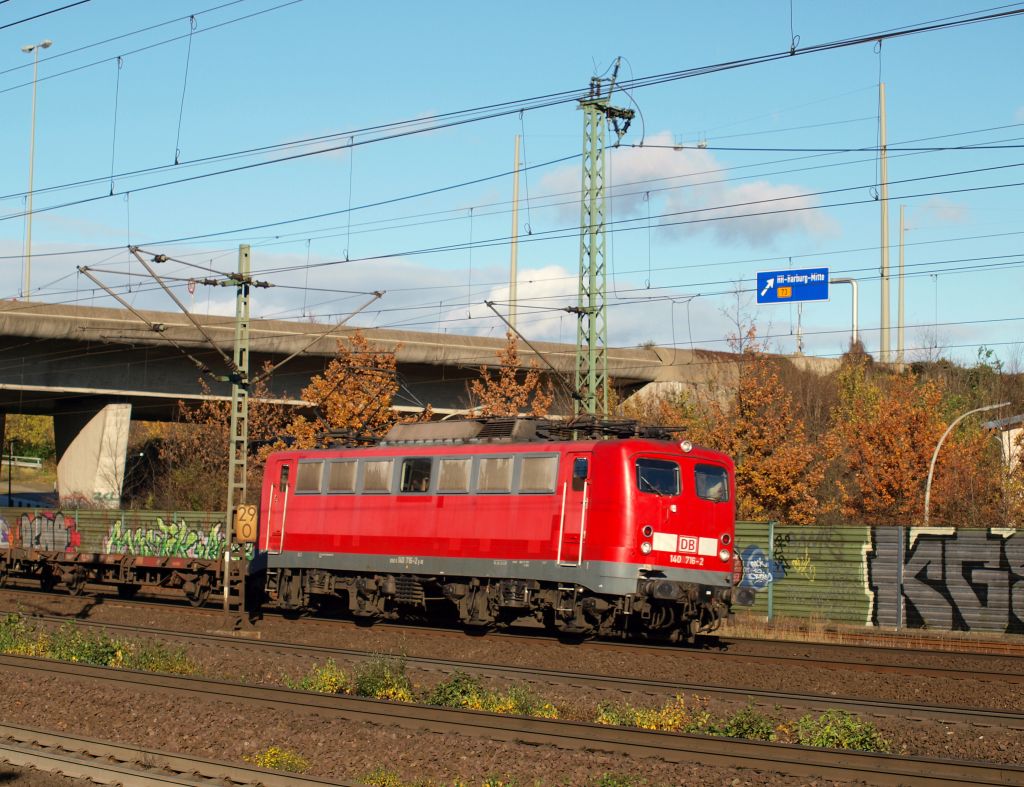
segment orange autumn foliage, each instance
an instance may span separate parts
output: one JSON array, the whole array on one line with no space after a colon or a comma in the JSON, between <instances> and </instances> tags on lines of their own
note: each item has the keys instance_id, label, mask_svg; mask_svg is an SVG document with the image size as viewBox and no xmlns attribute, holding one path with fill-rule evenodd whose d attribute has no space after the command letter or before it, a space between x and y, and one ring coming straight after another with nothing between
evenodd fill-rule
<instances>
[{"instance_id":1,"label":"orange autumn foliage","mask_svg":"<svg viewBox=\"0 0 1024 787\"><path fill-rule=\"evenodd\" d=\"M546 416L554 399L553 385L550 379L543 381L536 363L532 361L524 376L518 352L518 339L510 330L506 335L506 346L496 353L498 361L497 375L493 376L486 366L480 366L480 378L471 382L470 393L475 409L483 416L517 416L526 412L535 417Z\"/></svg>"},{"instance_id":2,"label":"orange autumn foliage","mask_svg":"<svg viewBox=\"0 0 1024 787\"><path fill-rule=\"evenodd\" d=\"M327 432L362 438L380 436L401 419L391 406L399 389L395 352L376 347L358 330L353 335L337 341L337 353L322 374L314 376L302 392L302 398L317 407L320 418L315 420L298 415L288 426L286 432L293 440L292 445L298 449L318 446ZM430 418L428 406L420 417Z\"/></svg>"},{"instance_id":3,"label":"orange autumn foliage","mask_svg":"<svg viewBox=\"0 0 1024 787\"><path fill-rule=\"evenodd\" d=\"M776 519L793 524L811 524L818 517L820 506L815 494L822 478L822 469L814 448L806 436L804 424L798 405L782 384L775 362L766 357L752 342L741 352L738 384L735 397L725 404L716 399L703 403L698 417L692 421L691 436L695 441L729 454L736 464L737 517L741 519Z\"/></svg>"},{"instance_id":4,"label":"orange autumn foliage","mask_svg":"<svg viewBox=\"0 0 1024 787\"><path fill-rule=\"evenodd\" d=\"M159 456L165 467L153 492L155 505L167 508L180 508L196 510L218 510L225 505L228 470L228 440L230 420L230 401L207 399L195 406L179 401L179 422L154 431L153 436L159 446ZM248 407L248 435L251 446L259 446L255 451L251 450L247 465L246 502L255 502L258 498L265 460L277 440L284 432L291 415L290 408L277 402L264 381L259 381L250 386ZM201 379L199 384L204 394L210 394L209 386Z\"/></svg>"},{"instance_id":5,"label":"orange autumn foliage","mask_svg":"<svg viewBox=\"0 0 1024 787\"><path fill-rule=\"evenodd\" d=\"M909 373L891 377L886 385L868 377L864 360L852 359L839 373L840 396L825 443L832 465L832 476L842 516L866 524L908 524L920 521L923 515L924 487L933 450L947 425L941 415L942 389L935 381L922 381Z\"/></svg>"}]
</instances>

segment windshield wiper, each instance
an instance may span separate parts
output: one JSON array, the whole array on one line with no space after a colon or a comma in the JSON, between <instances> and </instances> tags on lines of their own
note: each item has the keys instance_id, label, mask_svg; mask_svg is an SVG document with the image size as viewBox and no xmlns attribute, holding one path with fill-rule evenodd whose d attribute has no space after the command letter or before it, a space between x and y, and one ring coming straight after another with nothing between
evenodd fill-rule
<instances>
[{"instance_id":1,"label":"windshield wiper","mask_svg":"<svg viewBox=\"0 0 1024 787\"><path fill-rule=\"evenodd\" d=\"M639 478L640 486L643 491L646 486L646 491L650 491L660 496L666 496L667 494L658 488L649 480L645 477L641 475Z\"/></svg>"}]
</instances>

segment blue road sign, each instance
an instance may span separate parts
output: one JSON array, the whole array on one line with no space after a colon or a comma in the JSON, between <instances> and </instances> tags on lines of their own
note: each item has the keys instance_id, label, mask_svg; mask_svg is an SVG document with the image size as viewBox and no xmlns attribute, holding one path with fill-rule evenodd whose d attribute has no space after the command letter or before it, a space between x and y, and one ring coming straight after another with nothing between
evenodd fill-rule
<instances>
[{"instance_id":1,"label":"blue road sign","mask_svg":"<svg viewBox=\"0 0 1024 787\"><path fill-rule=\"evenodd\" d=\"M829 300L829 268L815 268L812 269L757 272L757 304L764 304L820 301Z\"/></svg>"}]
</instances>

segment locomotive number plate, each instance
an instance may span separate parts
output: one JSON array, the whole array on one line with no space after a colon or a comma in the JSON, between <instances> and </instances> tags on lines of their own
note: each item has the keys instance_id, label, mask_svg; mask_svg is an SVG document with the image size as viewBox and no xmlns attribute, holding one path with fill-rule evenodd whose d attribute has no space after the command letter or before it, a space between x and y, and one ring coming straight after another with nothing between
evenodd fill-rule
<instances>
[{"instance_id":1,"label":"locomotive number plate","mask_svg":"<svg viewBox=\"0 0 1024 787\"><path fill-rule=\"evenodd\" d=\"M697 541L696 537L682 536L679 539L679 544L678 551L685 553L693 553L697 552Z\"/></svg>"}]
</instances>

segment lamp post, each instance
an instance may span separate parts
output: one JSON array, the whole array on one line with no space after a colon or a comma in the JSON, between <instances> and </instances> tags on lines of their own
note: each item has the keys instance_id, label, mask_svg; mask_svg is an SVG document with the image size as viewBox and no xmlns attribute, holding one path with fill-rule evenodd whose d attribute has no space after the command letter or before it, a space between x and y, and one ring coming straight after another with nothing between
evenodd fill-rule
<instances>
[{"instance_id":1,"label":"lamp post","mask_svg":"<svg viewBox=\"0 0 1024 787\"><path fill-rule=\"evenodd\" d=\"M29 172L27 198L26 223L26 246L24 268L23 298L30 301L31 263L32 235L31 237L32 217L33 176L34 170L34 149L36 106L36 96L39 50L49 48L52 44L52 40L46 39L41 42L24 46L20 49L24 52L33 55L32 110L29 161Z\"/></svg>"},{"instance_id":2,"label":"lamp post","mask_svg":"<svg viewBox=\"0 0 1024 787\"><path fill-rule=\"evenodd\" d=\"M13 460L14 440L10 439L8 446L9 453L8 464L8 484L7 503L8 507L13 507L12 488Z\"/></svg>"},{"instance_id":3,"label":"lamp post","mask_svg":"<svg viewBox=\"0 0 1024 787\"><path fill-rule=\"evenodd\" d=\"M996 409L1008 406L1011 402L1004 402L974 409L964 413L955 419L944 432L937 444L931 460L926 486L923 527L927 527L929 523L930 492L934 470L938 454L945 439L960 421L972 414Z\"/></svg>"},{"instance_id":4,"label":"lamp post","mask_svg":"<svg viewBox=\"0 0 1024 787\"><path fill-rule=\"evenodd\" d=\"M852 291L852 331L851 346L857 344L858 340L858 280L850 278L830 278L830 284L835 284L846 283L851 285Z\"/></svg>"}]
</instances>

